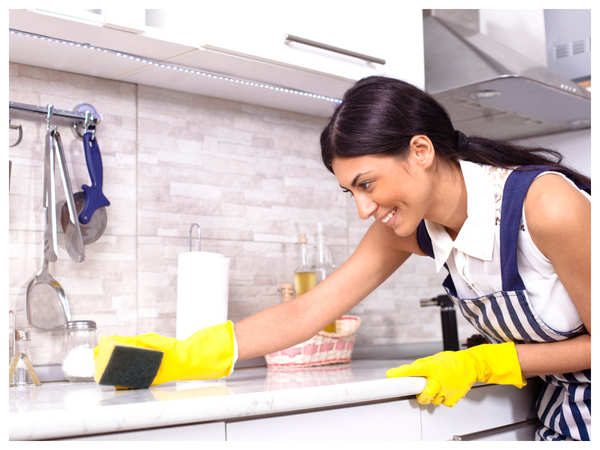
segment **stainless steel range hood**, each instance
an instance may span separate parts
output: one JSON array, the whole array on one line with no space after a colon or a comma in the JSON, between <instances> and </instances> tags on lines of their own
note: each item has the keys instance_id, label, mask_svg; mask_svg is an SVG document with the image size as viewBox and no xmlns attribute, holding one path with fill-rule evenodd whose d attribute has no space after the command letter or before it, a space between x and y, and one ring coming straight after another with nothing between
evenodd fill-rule
<instances>
[{"instance_id":1,"label":"stainless steel range hood","mask_svg":"<svg viewBox=\"0 0 600 450\"><path fill-rule=\"evenodd\" d=\"M590 127L591 113L591 102L590 93L570 80L566 80L526 57L480 33L478 25L469 27L434 15L424 14L425 90L444 106L455 126L466 134L508 140L567 131Z\"/></svg>"}]
</instances>

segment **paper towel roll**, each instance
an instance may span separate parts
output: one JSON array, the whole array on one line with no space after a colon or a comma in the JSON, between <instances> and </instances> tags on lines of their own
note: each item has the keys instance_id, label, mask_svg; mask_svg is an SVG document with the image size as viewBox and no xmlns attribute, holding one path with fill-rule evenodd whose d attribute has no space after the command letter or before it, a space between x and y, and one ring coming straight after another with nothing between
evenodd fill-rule
<instances>
[{"instance_id":1,"label":"paper towel roll","mask_svg":"<svg viewBox=\"0 0 600 450\"><path fill-rule=\"evenodd\" d=\"M227 318L228 306L228 289L229 259L218 253L198 251L182 252L178 258L177 306L176 315L176 338L185 339L198 330L206 327L225 322Z\"/></svg>"}]
</instances>

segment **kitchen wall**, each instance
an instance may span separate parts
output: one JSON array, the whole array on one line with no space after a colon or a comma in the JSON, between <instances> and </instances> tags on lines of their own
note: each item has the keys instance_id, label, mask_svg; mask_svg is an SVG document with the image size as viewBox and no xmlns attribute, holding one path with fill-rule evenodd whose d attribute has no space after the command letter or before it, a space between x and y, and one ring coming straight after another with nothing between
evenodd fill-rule
<instances>
[{"instance_id":1,"label":"kitchen wall","mask_svg":"<svg viewBox=\"0 0 600 450\"><path fill-rule=\"evenodd\" d=\"M297 254L296 238L299 232L315 233L317 221L321 221L338 265L352 252L369 224L358 219L353 201L341 192L334 177L321 165L318 138L325 119L191 94L10 63L9 80L11 101L69 109L82 102L92 103L103 118L97 132L104 165L104 192L110 201L107 230L100 240L86 247L86 260L79 264L72 262L62 247L57 262L50 265L50 271L66 290L74 319L95 319L101 334L130 334L152 332L175 336L177 254L187 250L189 225L194 222L200 223L203 250L220 252L231 258L229 312L234 322L280 301L278 285L292 280ZM350 312L364 320L357 337L357 346L441 341L438 308L420 308L419 299L441 294L444 271L436 275L431 259L413 255L390 279ZM45 127L42 116L13 120L24 125L23 141L8 152L13 165L9 201L9 307L17 312L18 326L27 326L24 308L26 283L39 270L42 233L42 145ZM64 125L61 130L74 187L89 182L80 140ZM58 351L49 334L33 332L35 364L54 362ZM463 340L475 331L459 317L459 332Z\"/></svg>"}]
</instances>

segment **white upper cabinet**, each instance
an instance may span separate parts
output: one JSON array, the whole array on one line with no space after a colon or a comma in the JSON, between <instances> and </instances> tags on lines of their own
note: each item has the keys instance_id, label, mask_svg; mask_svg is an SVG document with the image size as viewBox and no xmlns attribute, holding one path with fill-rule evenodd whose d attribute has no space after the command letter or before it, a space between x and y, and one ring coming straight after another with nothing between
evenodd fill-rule
<instances>
[{"instance_id":1,"label":"white upper cabinet","mask_svg":"<svg viewBox=\"0 0 600 450\"><path fill-rule=\"evenodd\" d=\"M193 69L339 99L357 79L378 74L398 78L424 88L422 9L411 6L397 6L400 2L373 0L368 2L307 0L300 2L222 0L218 2L198 2L196 6L156 10L133 8L108 10L9 10L9 28L112 50L107 52L14 34L10 34L10 61L208 95L322 116L329 116L337 103L309 96L296 95L280 90L270 90L247 84L237 84L183 71L175 71L116 54L122 52Z\"/></svg>"},{"instance_id":2,"label":"white upper cabinet","mask_svg":"<svg viewBox=\"0 0 600 450\"><path fill-rule=\"evenodd\" d=\"M369 75L382 74L402 79L420 87L424 87L422 9L409 6L393 6L401 3L387 0L358 1L315 1L291 2L257 1L249 2L222 0L188 10L162 10L165 30L177 30L177 38L189 45L276 64L300 68L304 70L353 81Z\"/></svg>"}]
</instances>

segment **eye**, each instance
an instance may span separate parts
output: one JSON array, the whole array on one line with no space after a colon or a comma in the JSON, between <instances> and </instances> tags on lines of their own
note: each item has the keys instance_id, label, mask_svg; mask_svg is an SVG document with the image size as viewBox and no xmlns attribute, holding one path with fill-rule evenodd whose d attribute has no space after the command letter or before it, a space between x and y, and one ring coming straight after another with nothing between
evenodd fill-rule
<instances>
[{"instance_id":1,"label":"eye","mask_svg":"<svg viewBox=\"0 0 600 450\"><path fill-rule=\"evenodd\" d=\"M372 181L364 181L359 184L358 187L365 191L368 191L371 187L373 183Z\"/></svg>"},{"instance_id":2,"label":"eye","mask_svg":"<svg viewBox=\"0 0 600 450\"><path fill-rule=\"evenodd\" d=\"M348 194L352 197L353 197L353 194L351 190L344 188L342 188L342 192Z\"/></svg>"}]
</instances>

